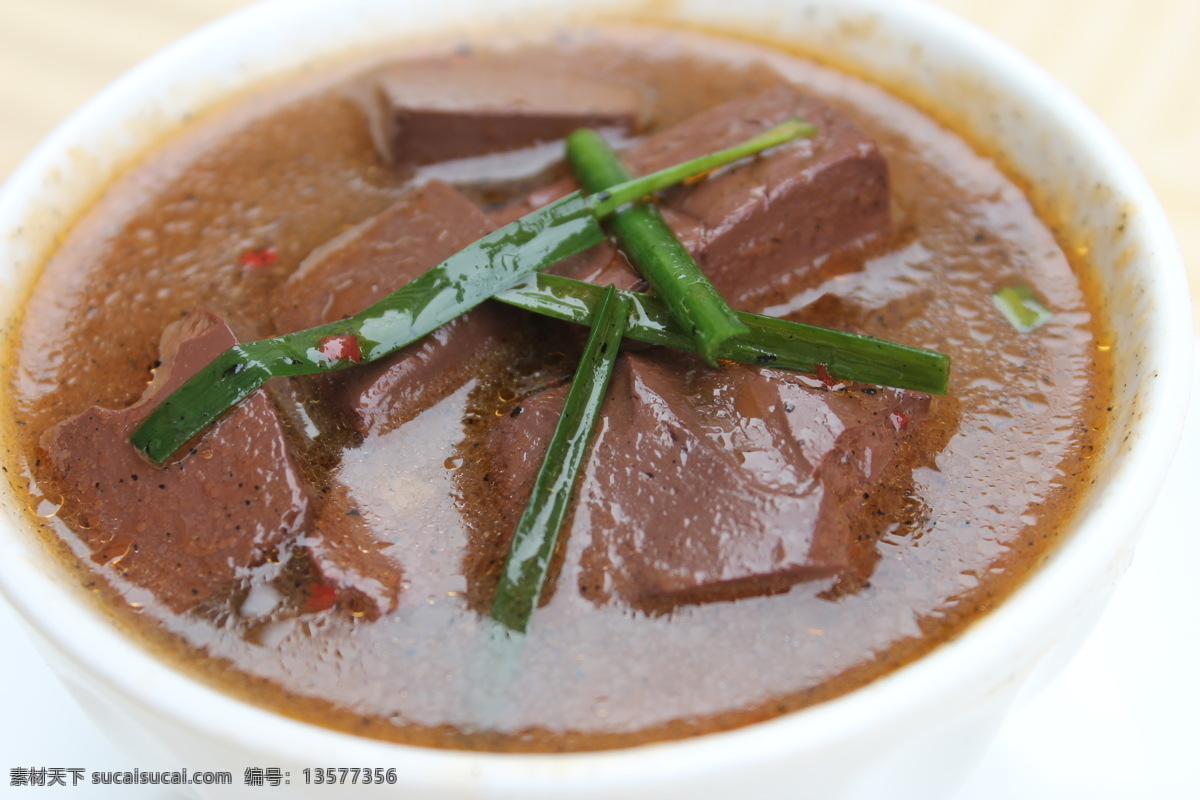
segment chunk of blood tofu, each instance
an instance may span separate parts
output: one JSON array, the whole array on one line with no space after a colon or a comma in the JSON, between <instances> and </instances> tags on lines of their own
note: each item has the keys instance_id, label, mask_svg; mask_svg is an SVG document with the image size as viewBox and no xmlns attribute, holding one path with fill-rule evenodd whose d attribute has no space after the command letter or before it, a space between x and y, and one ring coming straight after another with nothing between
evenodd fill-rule
<instances>
[{"instance_id":1,"label":"chunk of blood tofu","mask_svg":"<svg viewBox=\"0 0 1200 800\"><path fill-rule=\"evenodd\" d=\"M620 154L635 174L643 174L735 144L794 116L803 117L817 128L812 138L800 139L662 195L660 202L665 220L721 293L740 310L758 310L765 292L785 284L793 289L855 266L856 260L829 257L889 235L892 229L889 168L877 145L847 115L822 101L787 86L779 86L718 106L644 138ZM572 277L625 288L635 287L639 279L622 256L595 248L550 270ZM492 214L496 222L506 222L571 192L576 186L569 180L536 190L520 202Z\"/></svg>"},{"instance_id":2,"label":"chunk of blood tofu","mask_svg":"<svg viewBox=\"0 0 1200 800\"><path fill-rule=\"evenodd\" d=\"M858 547L850 523L895 455L902 439L928 410L929 396L887 389L868 392L816 390L789 373L727 364L718 374L695 359L661 352L623 355L605 402L602 420L577 492L569 536L570 547L562 575L576 579L580 593L599 604L616 597L636 607L655 611L686 603L725 600L786 590L796 582L870 572L875 549ZM522 401L520 414L501 419L486 442L499 504L509 519L519 515L563 403L564 386ZM910 421L902 433L892 421L898 412Z\"/></svg>"},{"instance_id":3,"label":"chunk of blood tofu","mask_svg":"<svg viewBox=\"0 0 1200 800\"><path fill-rule=\"evenodd\" d=\"M131 584L148 590L178 613L228 593L245 571L265 562L269 552L305 529L311 517L311 493L298 472L275 409L264 393L259 390L225 416L195 442L191 453L160 468L142 457L128 442L130 434L166 396L237 340L223 320L205 310L196 310L165 328L161 342L161 365L139 401L126 409L91 408L48 429L42 441L82 522L78 534L97 562L108 565Z\"/></svg>"},{"instance_id":4,"label":"chunk of blood tofu","mask_svg":"<svg viewBox=\"0 0 1200 800\"><path fill-rule=\"evenodd\" d=\"M798 115L816 127L812 138L802 138L681 189L669 199L670 207L698 227L694 256L715 285L728 296L739 301L787 278L794 283L800 273L845 268L840 264L821 264L831 254L891 232L890 180L887 162L874 141L843 112L789 86L779 86L714 108L642 141L630 154L631 167L639 173L723 147Z\"/></svg>"},{"instance_id":5,"label":"chunk of blood tofu","mask_svg":"<svg viewBox=\"0 0 1200 800\"><path fill-rule=\"evenodd\" d=\"M378 88L387 158L398 164L424 164L497 153L564 138L573 131L583 127L616 129L628 134L634 129L642 100L641 95L631 87L564 72L514 64L494 63L481 70L471 58L447 58L389 68L378 75Z\"/></svg>"},{"instance_id":6,"label":"chunk of blood tofu","mask_svg":"<svg viewBox=\"0 0 1200 800\"><path fill-rule=\"evenodd\" d=\"M314 251L282 286L272 315L279 333L285 333L317 326L357 314L494 229L492 221L462 194L443 182L433 181L403 195L393 205ZM481 358L513 329L513 311L488 302L456 318L429 335L390 356L338 375L328 389L362 435L383 434L413 417L462 385L473 373Z\"/></svg>"}]
</instances>

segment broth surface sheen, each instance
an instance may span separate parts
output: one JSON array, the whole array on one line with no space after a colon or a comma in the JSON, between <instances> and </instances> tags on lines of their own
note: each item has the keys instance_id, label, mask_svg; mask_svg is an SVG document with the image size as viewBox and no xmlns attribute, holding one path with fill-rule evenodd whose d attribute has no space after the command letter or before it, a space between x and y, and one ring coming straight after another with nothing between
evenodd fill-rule
<instances>
[{"instance_id":1,"label":"broth surface sheen","mask_svg":"<svg viewBox=\"0 0 1200 800\"><path fill-rule=\"evenodd\" d=\"M399 428L360 440L312 400L312 383L273 389L303 472L318 485L344 484L405 575L397 609L371 620L352 607L301 613L271 595L299 561L285 558L258 571L223 603L176 615L124 580L118 566L94 563L39 444L46 429L94 404L120 409L138 398L156 361L161 329L198 305L225 317L243 341L277 333L259 312L309 252L391 204L415 183L438 177L492 209L564 174L561 163L543 167L536 154L399 171L382 160L366 106L366 78L279 93L198 122L122 177L69 234L32 293L7 379L17 399L16 449L7 459L30 479L30 508L62 508L39 518L50 540L64 542L81 579L130 625L194 673L277 711L362 735L437 747L551 751L619 747L737 727L843 694L933 649L1005 597L1039 562L1071 517L1109 401L1097 300L1020 187L961 138L903 101L863 81L781 52L700 34L624 28L575 31L463 59L585 64L589 74L637 89L653 132L721 102L786 81L839 107L876 141L889 162L895 233L885 245L849 254L803 286L772 288L764 313L861 332L951 354L951 393L936 399L912 442L916 467L892 476L866 530L879 556L867 582L846 588L807 580L785 592L646 613L616 601L597 605L576 590L586 540L560 543L561 568L520 649L495 637L467 579L491 524L473 444L525 397L563 377L570 347L548 351L540 323L531 322L475 378ZM1014 282L1031 285L1055 315L1034 333L1019 334L996 312L991 293ZM278 254L271 264L249 270L239 255L269 246Z\"/></svg>"}]
</instances>

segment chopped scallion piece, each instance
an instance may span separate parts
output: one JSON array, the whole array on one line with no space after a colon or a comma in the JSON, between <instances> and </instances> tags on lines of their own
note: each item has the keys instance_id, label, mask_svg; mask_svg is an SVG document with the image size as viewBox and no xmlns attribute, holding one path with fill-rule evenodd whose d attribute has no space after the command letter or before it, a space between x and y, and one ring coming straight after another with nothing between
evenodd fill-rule
<instances>
[{"instance_id":1,"label":"chopped scallion piece","mask_svg":"<svg viewBox=\"0 0 1200 800\"><path fill-rule=\"evenodd\" d=\"M1029 333L1039 328L1052 318L1053 314L1040 300L1029 286L1022 284L1002 288L993 294L993 302L1015 329L1022 333Z\"/></svg>"}]
</instances>

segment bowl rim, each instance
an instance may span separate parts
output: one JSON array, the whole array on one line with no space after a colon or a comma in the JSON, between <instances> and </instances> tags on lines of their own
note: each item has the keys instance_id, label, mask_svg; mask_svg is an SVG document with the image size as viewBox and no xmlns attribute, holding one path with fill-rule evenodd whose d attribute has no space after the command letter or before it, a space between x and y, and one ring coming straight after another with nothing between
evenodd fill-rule
<instances>
[{"instance_id":1,"label":"bowl rim","mask_svg":"<svg viewBox=\"0 0 1200 800\"><path fill-rule=\"evenodd\" d=\"M771 720L720 733L617 750L566 754L506 754L437 750L366 739L284 717L224 694L174 669L111 626L103 614L35 568L33 560L6 536L0 537L0 553L20 557L0 559L0 587L25 621L70 661L148 715L165 715L177 724L212 738L231 740L251 751L286 746L289 759L306 752L321 755L321 762L403 764L414 786L519 782L543 789L576 782L597 790L631 781L660 783L682 770L715 772L734 764L763 763L802 750L819 751L910 718L919 709L935 709L1005 682L1011 669L990 659L997 653L1030 653L1048 648L1054 639L1051 609L1077 614L1081 596L1111 585L1128 560L1133 537L1170 463L1187 408L1191 362L1191 314L1181 258L1163 212L1144 178L1113 136L1079 101L1015 50L939 8L918 3L903 5L881 0L842 2L845 14L866 13L899 21L891 24L969 54L989 72L1000 70L1027 95L1023 103L1050 115L1110 168L1109 181L1138 208L1133 234L1159 266L1147 279L1157 307L1146 339L1153 344L1147 369L1155 372L1158 390L1146 400L1138 439L1132 443L1112 483L1129 487L1100 499L1073 524L1074 532L1012 595L954 639L916 661L846 695ZM136 112L139 94L162 92L160 75L194 63L232 34L289 18L304 19L332 2L269 0L216 21L136 67L65 121L18 169L0 193L0 232L9 218L20 219L23 198L39 195L41 178L70 144L87 139L81 131L109 122L110 106L123 105L126 120Z\"/></svg>"}]
</instances>

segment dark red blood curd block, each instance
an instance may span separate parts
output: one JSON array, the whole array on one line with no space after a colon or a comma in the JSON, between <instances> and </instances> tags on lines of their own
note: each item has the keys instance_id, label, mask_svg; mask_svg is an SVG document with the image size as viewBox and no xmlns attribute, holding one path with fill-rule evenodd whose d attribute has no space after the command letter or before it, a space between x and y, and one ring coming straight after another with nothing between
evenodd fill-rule
<instances>
[{"instance_id":1,"label":"dark red blood curd block","mask_svg":"<svg viewBox=\"0 0 1200 800\"><path fill-rule=\"evenodd\" d=\"M360 433L366 435L387 433L452 393L475 375L475 367L513 331L512 312L505 308L487 305L477 307L388 358L354 369L340 376L344 403Z\"/></svg>"},{"instance_id":2,"label":"dark red blood curd block","mask_svg":"<svg viewBox=\"0 0 1200 800\"><path fill-rule=\"evenodd\" d=\"M84 523L77 530L97 562L108 564L133 584L147 589L178 613L229 591L252 568L272 557L274 549L305 529L311 516L311 493L297 471L275 409L262 390L255 393L220 420L195 443L190 454L160 468L140 456L128 442L129 435L165 397L224 350L238 342L227 325L210 312L198 310L165 328L161 342L161 364L139 402L124 410L93 407L49 429L42 441Z\"/></svg>"},{"instance_id":3,"label":"dark red blood curd block","mask_svg":"<svg viewBox=\"0 0 1200 800\"><path fill-rule=\"evenodd\" d=\"M928 395L868 387L831 391L810 386L799 375L732 365L713 371L694 358L662 352L623 355L606 399L601 423L580 482L569 534L586 542L578 569L579 591L599 604L614 596L649 610L784 591L796 582L870 571L875 549L859 547L849 523L875 487L903 441L929 409ZM518 517L563 404L564 386L523 401L520 414L500 420L487 442L499 494L513 508L507 516ZM898 411L909 421L901 431L891 417Z\"/></svg>"},{"instance_id":4,"label":"dark red blood curd block","mask_svg":"<svg viewBox=\"0 0 1200 800\"><path fill-rule=\"evenodd\" d=\"M637 90L615 83L601 81L557 69L539 69L531 66L497 62L480 71L477 59L451 58L399 66L380 73L378 82L384 140L389 158L396 163L424 164L506 151L563 138L579 127L615 128L627 133L634 129L642 99Z\"/></svg>"},{"instance_id":5,"label":"dark red blood curd block","mask_svg":"<svg viewBox=\"0 0 1200 800\"><path fill-rule=\"evenodd\" d=\"M318 611L336 605L353 614L373 619L396 609L403 576L402 565L386 553L389 544L376 536L348 487L338 483L325 493L312 525L313 534L299 541L305 545L317 579L310 597L309 610Z\"/></svg>"},{"instance_id":6,"label":"dark red blood curd block","mask_svg":"<svg viewBox=\"0 0 1200 800\"><path fill-rule=\"evenodd\" d=\"M354 315L402 286L492 230L494 226L483 212L456 190L441 182L431 182L407 194L385 211L315 250L283 285L273 318L280 333L304 329ZM511 330L512 312L490 303L464 314L423 339L378 362L337 375L336 384L358 430L365 435L385 432L409 419L465 383L480 359Z\"/></svg>"},{"instance_id":7,"label":"dark red blood curd block","mask_svg":"<svg viewBox=\"0 0 1200 800\"><path fill-rule=\"evenodd\" d=\"M656 156L671 158L728 139L736 141L745 134L768 128L789 116L799 115L817 127L817 135L780 148L767 157L755 159L681 190L671 201L674 208L698 221L702 229L696 258L715 284L730 297L737 297L816 265L824 255L891 231L888 167L876 145L841 112L824 103L782 87L757 96L736 110L694 118L691 130L674 129L677 136L665 137ZM647 141L642 147L654 148L659 142Z\"/></svg>"},{"instance_id":8,"label":"dark red blood curd block","mask_svg":"<svg viewBox=\"0 0 1200 800\"><path fill-rule=\"evenodd\" d=\"M737 307L754 311L754 299L765 287L804 278L829 255L891 232L888 166L876 145L839 110L784 85L716 107L644 139L621 154L633 173L644 174L739 143L791 117L800 115L818 128L812 139L801 139L686 186L671 190L660 197L665 219L720 291ZM492 215L499 222L506 222L572 191L576 185L566 181L535 191L523 201ZM580 268L607 279L620 274L620 269Z\"/></svg>"},{"instance_id":9,"label":"dark red blood curd block","mask_svg":"<svg viewBox=\"0 0 1200 800\"><path fill-rule=\"evenodd\" d=\"M492 222L464 196L445 183L435 181L410 191L387 209L314 250L282 286L272 314L277 329L281 334L309 328L356 314L492 230Z\"/></svg>"}]
</instances>

